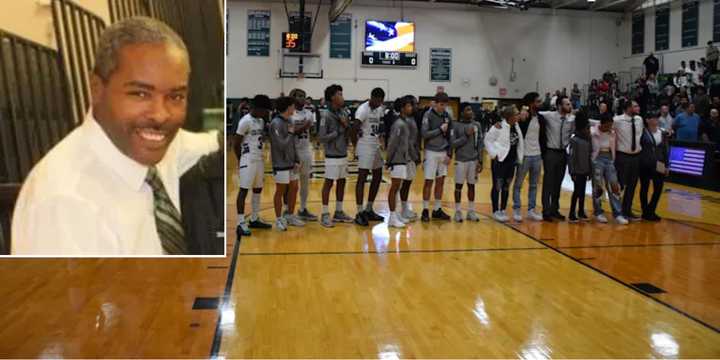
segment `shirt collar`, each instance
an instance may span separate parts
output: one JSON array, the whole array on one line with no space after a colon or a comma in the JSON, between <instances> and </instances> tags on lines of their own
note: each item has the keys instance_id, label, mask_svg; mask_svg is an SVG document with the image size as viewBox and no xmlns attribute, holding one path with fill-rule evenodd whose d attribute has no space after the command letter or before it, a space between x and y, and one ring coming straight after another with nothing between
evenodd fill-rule
<instances>
[{"instance_id":1,"label":"shirt collar","mask_svg":"<svg viewBox=\"0 0 720 360\"><path fill-rule=\"evenodd\" d=\"M91 108L88 112L82 125L88 137L91 144L91 150L97 154L99 160L106 167L105 171L112 171L126 183L133 190L139 191L144 183L148 171L148 167L137 162L120 151L110 139L102 128L95 119Z\"/></svg>"},{"instance_id":2,"label":"shirt collar","mask_svg":"<svg viewBox=\"0 0 720 360\"><path fill-rule=\"evenodd\" d=\"M443 117L444 116L446 112L442 113L437 112L433 106L431 109L431 111L439 117Z\"/></svg>"}]
</instances>

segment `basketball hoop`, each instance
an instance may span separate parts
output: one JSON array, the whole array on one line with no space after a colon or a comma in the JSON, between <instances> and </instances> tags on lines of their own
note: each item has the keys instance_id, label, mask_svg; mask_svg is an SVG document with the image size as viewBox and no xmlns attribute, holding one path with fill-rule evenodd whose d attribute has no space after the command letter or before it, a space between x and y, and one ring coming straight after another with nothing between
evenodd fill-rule
<instances>
[{"instance_id":1,"label":"basketball hoop","mask_svg":"<svg viewBox=\"0 0 720 360\"><path fill-rule=\"evenodd\" d=\"M283 53L281 67L279 72L280 78L305 79L323 79L322 58L320 54L296 53Z\"/></svg>"}]
</instances>

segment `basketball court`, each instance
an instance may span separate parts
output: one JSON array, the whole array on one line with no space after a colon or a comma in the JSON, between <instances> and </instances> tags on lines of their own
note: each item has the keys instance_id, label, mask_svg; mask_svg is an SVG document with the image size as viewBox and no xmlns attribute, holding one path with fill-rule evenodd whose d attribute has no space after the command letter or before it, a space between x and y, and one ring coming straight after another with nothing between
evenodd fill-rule
<instances>
[{"instance_id":1,"label":"basketball court","mask_svg":"<svg viewBox=\"0 0 720 360\"><path fill-rule=\"evenodd\" d=\"M15 2L5 0L0 10L0 220L0 357L7 358L524 358L720 358L720 152L717 141L672 141L669 177L656 210L662 222L638 221L627 225L578 222L495 221L492 216L490 159L486 153L475 191L479 222L415 221L400 229L388 227L390 175L386 167L373 209L387 220L366 227L339 223L328 229L315 222L283 231L253 229L252 236L236 236L239 164L234 152L233 110L252 110L248 100L261 93L274 100L300 88L314 99L306 104L315 111L327 106L324 90L333 84L342 85L346 108L357 108L377 88L384 90L386 106L404 95L414 95L426 109L440 93L447 93L451 117L457 120L466 102L488 119L506 104L519 104L524 94L535 91L549 103L555 91L578 84L583 104L595 101L592 81L610 76L612 85L629 89L648 72L643 61L654 53L659 60L658 79L672 82L681 62L706 56L705 42L720 39L720 3L707 0L348 0L45 0ZM90 85L98 38L108 26L139 15L163 22L180 35L193 56L186 127L194 132L222 127L222 105L226 106L225 183L225 231L221 212L206 214L200 205L193 210L211 216L205 236L226 253L212 257L120 257L22 257L12 253L11 226L16 199L32 167L81 122L93 100ZM269 223L275 222L270 144L260 135L265 167L259 215ZM314 147L308 209L320 216L325 159L321 147ZM354 217L358 162L351 146L344 202L345 212ZM422 210L423 170L419 165L408 199L415 213ZM444 186L443 209L453 216L454 167L451 163ZM573 182L566 176L560 198L560 212L568 216ZM224 186L218 176L199 199L183 200L184 204L207 201L205 192ZM711 72L719 99L711 105L720 108L720 71ZM523 215L527 214L527 182L522 186ZM592 214L592 198L585 196L585 212ZM329 208L335 211L335 191L331 191ZM640 214L639 190L633 211ZM462 209L469 210L464 187ZM536 196L540 208L542 179Z\"/></svg>"},{"instance_id":2,"label":"basketball court","mask_svg":"<svg viewBox=\"0 0 720 360\"><path fill-rule=\"evenodd\" d=\"M633 358L660 357L716 357L720 355L720 296L716 274L720 269L720 225L717 221L718 194L670 184L660 206L663 222L622 225L587 223L580 224L531 222L500 224L490 218L490 178L485 168L476 187L481 222L414 222L404 229L389 229L383 222L364 229L351 224L338 224L330 230L316 222L284 232L256 230L252 236L243 238L232 254L235 268L232 290L226 302L236 321L221 322L220 356L231 357L431 358L438 357L482 358L493 357L549 358L592 357ZM236 161L228 159L228 229L233 229L237 176ZM271 196L275 188L270 175L266 175L261 217L273 219ZM318 213L321 180L312 180L309 210ZM382 183L375 211L387 216L387 184ZM421 207L420 173L409 196L415 210ZM352 208L355 182L349 179L344 204ZM570 193L562 192L561 213L567 213ZM446 185L445 194L452 194L452 187ZM445 201L444 208L452 209L452 203Z\"/></svg>"}]
</instances>

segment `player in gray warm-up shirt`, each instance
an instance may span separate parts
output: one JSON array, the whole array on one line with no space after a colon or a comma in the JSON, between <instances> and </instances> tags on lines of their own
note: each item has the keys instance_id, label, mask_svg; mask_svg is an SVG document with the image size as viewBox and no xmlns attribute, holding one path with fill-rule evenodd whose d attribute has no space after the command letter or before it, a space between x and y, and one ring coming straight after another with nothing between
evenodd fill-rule
<instances>
[{"instance_id":1,"label":"player in gray warm-up shirt","mask_svg":"<svg viewBox=\"0 0 720 360\"><path fill-rule=\"evenodd\" d=\"M407 178L407 172L408 164L412 161L410 153L411 149L410 129L408 123L405 119L413 112L413 102L407 96L396 100L396 109L400 113L395 119L389 133L387 149L387 162L391 175L391 186L388 195L388 199L390 211L390 216L388 220L388 226L401 228L405 226L405 223L411 221L402 218L396 211L397 194L403 180Z\"/></svg>"},{"instance_id":2,"label":"player in gray warm-up shirt","mask_svg":"<svg viewBox=\"0 0 720 360\"><path fill-rule=\"evenodd\" d=\"M317 221L318 218L308 210L307 205L310 189L310 179L312 178L313 156L313 151L310 139L310 129L316 124L315 115L306 105L306 93L301 89L293 89L289 95L295 99L296 112L290 119L295 128L295 137L294 139L296 152L300 166L298 174L299 178L299 197L300 201L297 216L304 221Z\"/></svg>"},{"instance_id":3,"label":"player in gray warm-up shirt","mask_svg":"<svg viewBox=\"0 0 720 360\"><path fill-rule=\"evenodd\" d=\"M435 104L425 113L422 123L421 133L424 140L425 152L425 156L423 165L425 181L423 191L423 210L421 218L422 222L428 222L430 219L428 207L433 183L435 181L435 205L432 214L433 219L450 220L449 216L443 212L441 203L442 197L444 180L447 175L447 169L451 156L451 151L448 140L451 121L450 116L446 110L449 100L447 94L441 92L436 95L435 100Z\"/></svg>"},{"instance_id":4,"label":"player in gray warm-up shirt","mask_svg":"<svg viewBox=\"0 0 720 360\"><path fill-rule=\"evenodd\" d=\"M461 194L463 183L468 183L468 193L469 209L467 215L467 219L473 221L479 221L479 217L475 212L475 186L477 179L477 175L482 169L482 161L483 137L480 123L474 121L474 114L470 104L464 103L460 105L461 116L460 121L454 122L451 131L451 145L455 152L455 211L454 220L457 222L462 222L463 218L461 210Z\"/></svg>"},{"instance_id":5,"label":"player in gray warm-up shirt","mask_svg":"<svg viewBox=\"0 0 720 360\"><path fill-rule=\"evenodd\" d=\"M322 206L321 225L327 227L333 227L335 222L350 222L354 221L343 210L344 189L347 175L347 149L349 117L344 108L344 100L341 85L332 85L325 89L325 98L328 104L328 109L322 113L321 118L318 139L324 144L325 160L325 180L322 190ZM330 192L334 181L337 181L336 196L336 210L331 220L328 206Z\"/></svg>"},{"instance_id":6,"label":"player in gray warm-up shirt","mask_svg":"<svg viewBox=\"0 0 720 360\"><path fill-rule=\"evenodd\" d=\"M401 118L407 123L409 132L408 139L410 160L407 164L406 172L406 176L403 180L400 190L401 208L402 206L401 218L412 221L417 219L418 215L411 210L408 200L411 185L416 175L416 170L421 161L420 150L420 133L415 119L415 115L417 110L417 99L412 95L407 95L403 98L409 101L412 106L405 115L401 114Z\"/></svg>"},{"instance_id":7,"label":"player in gray warm-up shirt","mask_svg":"<svg viewBox=\"0 0 720 360\"><path fill-rule=\"evenodd\" d=\"M295 148L294 124L290 124L291 117L295 112L295 99L288 97L281 97L276 102L276 108L279 113L270 124L271 156L273 173L276 184L276 190L274 196L274 205L276 217L276 229L282 231L287 230L287 225L298 226L304 226L303 222L293 214L297 192L299 163ZM286 194L287 198L288 214L284 217L282 213L283 198Z\"/></svg>"}]
</instances>

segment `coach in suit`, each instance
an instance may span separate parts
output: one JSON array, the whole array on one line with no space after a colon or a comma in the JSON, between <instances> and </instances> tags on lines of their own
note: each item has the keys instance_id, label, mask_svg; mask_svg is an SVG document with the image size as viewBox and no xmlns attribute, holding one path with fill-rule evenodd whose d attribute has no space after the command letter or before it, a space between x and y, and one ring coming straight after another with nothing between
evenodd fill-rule
<instances>
[{"instance_id":1,"label":"coach in suit","mask_svg":"<svg viewBox=\"0 0 720 360\"><path fill-rule=\"evenodd\" d=\"M100 38L91 79L92 106L82 124L53 148L33 169L23 185L15 208L12 229L12 254L67 256L184 255L190 253L180 214L179 178L203 156L220 148L218 134L192 133L180 129L185 122L190 68L189 54L181 38L166 25L150 18L137 17L120 21L107 28Z\"/></svg>"}]
</instances>

